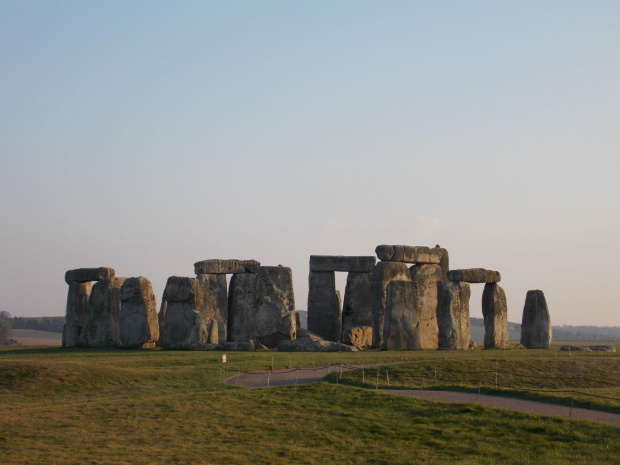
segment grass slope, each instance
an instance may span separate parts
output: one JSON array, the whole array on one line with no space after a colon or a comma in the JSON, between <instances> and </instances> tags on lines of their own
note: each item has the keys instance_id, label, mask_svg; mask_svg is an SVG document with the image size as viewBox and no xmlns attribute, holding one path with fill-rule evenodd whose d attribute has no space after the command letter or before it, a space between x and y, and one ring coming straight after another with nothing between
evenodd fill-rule
<instances>
[{"instance_id":1,"label":"grass slope","mask_svg":"<svg viewBox=\"0 0 620 465\"><path fill-rule=\"evenodd\" d=\"M248 389L219 383L221 353L214 352L29 349L8 348L0 351L0 460L3 464L20 463L220 463L323 464L507 463L512 464L617 463L620 452L620 428L594 423L542 417L460 404L453 405L386 395L358 387L321 383L307 386L264 389ZM356 354L228 353L231 374L239 370L319 364L401 360L405 364L389 367L393 382L424 364L461 367L493 359L486 351L440 353L436 351L411 353L366 351ZM525 361L525 369L547 369L545 363L556 359L543 352ZM592 363L593 357L572 357L567 364L577 360ZM521 357L510 355L516 369L523 363ZM619 362L613 353L601 359Z\"/></svg>"}]
</instances>

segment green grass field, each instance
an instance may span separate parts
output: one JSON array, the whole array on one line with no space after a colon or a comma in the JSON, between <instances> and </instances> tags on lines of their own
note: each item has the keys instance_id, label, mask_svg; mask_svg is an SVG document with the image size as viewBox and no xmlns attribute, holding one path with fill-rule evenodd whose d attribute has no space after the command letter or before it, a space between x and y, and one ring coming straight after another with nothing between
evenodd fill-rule
<instances>
[{"instance_id":1,"label":"green grass field","mask_svg":"<svg viewBox=\"0 0 620 465\"><path fill-rule=\"evenodd\" d=\"M620 428L596 423L543 417L461 404L446 404L376 393L373 384L361 385L358 372L331 375L329 382L297 387L249 389L220 383L221 352L139 351L10 347L0 350L0 463L22 463L133 463L286 464L400 464L433 463L486 464L490 463L603 464L620 463ZM606 394L620 399L620 391L611 384L620 385L620 357L614 353L569 355L545 351L504 351L473 351L461 352L417 351L366 351L352 354L291 354L276 352L228 353L229 375L245 370L319 365L326 363L369 363L399 361L403 364L388 366L391 386L415 387L423 372L429 380L436 367L439 374L469 371L488 372L498 366L510 374L515 382L532 373L562 374L568 376L547 376L547 389L572 389L578 372L583 377L581 389L600 389L592 384L585 387L583 379L608 381ZM452 387L472 389L462 372ZM596 407L614 411L617 407L611 400ZM551 400L565 402L563 395L545 394Z\"/></svg>"}]
</instances>

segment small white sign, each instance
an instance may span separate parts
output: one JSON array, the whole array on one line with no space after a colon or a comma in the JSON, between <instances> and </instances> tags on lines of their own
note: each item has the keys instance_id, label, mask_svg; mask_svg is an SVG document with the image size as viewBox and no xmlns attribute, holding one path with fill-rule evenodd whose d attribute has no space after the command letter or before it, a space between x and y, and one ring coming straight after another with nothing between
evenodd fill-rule
<instances>
[{"instance_id":1,"label":"small white sign","mask_svg":"<svg viewBox=\"0 0 620 465\"><path fill-rule=\"evenodd\" d=\"M226 354L223 354L222 357L222 363L227 363L227 359Z\"/></svg>"}]
</instances>

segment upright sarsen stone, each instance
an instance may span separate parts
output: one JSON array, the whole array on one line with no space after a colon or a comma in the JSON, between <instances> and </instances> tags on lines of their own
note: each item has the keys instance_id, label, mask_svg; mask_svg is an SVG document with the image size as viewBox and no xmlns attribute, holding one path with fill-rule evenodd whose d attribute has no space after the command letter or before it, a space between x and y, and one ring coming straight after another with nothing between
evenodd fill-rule
<instances>
[{"instance_id":1,"label":"upright sarsen stone","mask_svg":"<svg viewBox=\"0 0 620 465\"><path fill-rule=\"evenodd\" d=\"M82 282L70 281L67 300L65 323L63 330L62 347L88 346L88 323L90 314L89 303L92 287L90 282Z\"/></svg>"},{"instance_id":2,"label":"upright sarsen stone","mask_svg":"<svg viewBox=\"0 0 620 465\"><path fill-rule=\"evenodd\" d=\"M438 345L440 349L450 349L467 350L469 346L470 336L470 318L469 311L470 285L466 282L440 281L438 284L438 301L437 312L438 334Z\"/></svg>"},{"instance_id":3,"label":"upright sarsen stone","mask_svg":"<svg viewBox=\"0 0 620 465\"><path fill-rule=\"evenodd\" d=\"M126 278L114 278L110 280L97 281L93 286L89 301L90 313L88 324L88 344L92 347L116 347L120 346L120 340L119 321L121 305L120 298L121 287Z\"/></svg>"},{"instance_id":4,"label":"upright sarsen stone","mask_svg":"<svg viewBox=\"0 0 620 465\"><path fill-rule=\"evenodd\" d=\"M262 266L258 269L256 288L257 299L254 328L256 341L270 348L276 348L281 341L296 339L295 306L291 268L282 266Z\"/></svg>"},{"instance_id":5,"label":"upright sarsen stone","mask_svg":"<svg viewBox=\"0 0 620 465\"><path fill-rule=\"evenodd\" d=\"M208 322L210 338L208 342L212 344L224 344L227 340L228 303L226 274L198 274L197 278L202 290L202 304L205 315Z\"/></svg>"},{"instance_id":6,"label":"upright sarsen stone","mask_svg":"<svg viewBox=\"0 0 620 465\"><path fill-rule=\"evenodd\" d=\"M388 262L382 261L377 264L373 272L371 286L371 291L373 307L373 340L372 345L380 348L383 344L384 322L387 294L386 289L388 284L393 281L411 281L410 273L406 264L401 262Z\"/></svg>"},{"instance_id":7,"label":"upright sarsen stone","mask_svg":"<svg viewBox=\"0 0 620 465\"><path fill-rule=\"evenodd\" d=\"M508 347L509 338L507 315L507 303L504 290L496 283L487 283L484 287L482 298L482 310L484 321L485 330L484 341L484 347L488 349L494 348L501 349Z\"/></svg>"},{"instance_id":8,"label":"upright sarsen stone","mask_svg":"<svg viewBox=\"0 0 620 465\"><path fill-rule=\"evenodd\" d=\"M335 273L331 271L324 272L320 271L310 271L309 276L308 310L308 330L327 340L336 342L340 341L342 329L342 321L340 295L335 286Z\"/></svg>"},{"instance_id":9,"label":"upright sarsen stone","mask_svg":"<svg viewBox=\"0 0 620 465\"><path fill-rule=\"evenodd\" d=\"M254 326L257 301L256 290L257 274L251 273L233 274L230 283L230 287L228 295L228 329L227 327L228 339L231 342L248 342L255 339Z\"/></svg>"},{"instance_id":10,"label":"upright sarsen stone","mask_svg":"<svg viewBox=\"0 0 620 465\"><path fill-rule=\"evenodd\" d=\"M372 338L358 337L366 331L360 328L372 327L373 321L373 313L371 287L372 283L372 272L349 272L347 276L342 313L342 342L360 347L368 346L372 345Z\"/></svg>"},{"instance_id":11,"label":"upright sarsen stone","mask_svg":"<svg viewBox=\"0 0 620 465\"><path fill-rule=\"evenodd\" d=\"M527 293L523 313L521 331L521 344L527 348L540 348L549 349L552 338L552 329L550 317L545 297L543 291L539 290L529 290Z\"/></svg>"},{"instance_id":12,"label":"upright sarsen stone","mask_svg":"<svg viewBox=\"0 0 620 465\"><path fill-rule=\"evenodd\" d=\"M121 347L126 348L153 347L159 336L159 328L155 297L149 280L143 277L127 278L121 287L120 300L121 298L121 309L119 321L120 337Z\"/></svg>"},{"instance_id":13,"label":"upright sarsen stone","mask_svg":"<svg viewBox=\"0 0 620 465\"><path fill-rule=\"evenodd\" d=\"M401 281L392 281L387 285L386 292L386 303L383 340L382 347L387 349L416 348L420 348L420 333L419 329L420 325L419 313L416 303L417 286L415 282Z\"/></svg>"},{"instance_id":14,"label":"upright sarsen stone","mask_svg":"<svg viewBox=\"0 0 620 465\"><path fill-rule=\"evenodd\" d=\"M437 283L443 280L443 271L440 265L415 265L410 268L411 279L416 284L416 288L415 304L417 309L419 322L419 346L415 347L426 349L438 349L438 341L437 308L438 301L437 290Z\"/></svg>"}]
</instances>

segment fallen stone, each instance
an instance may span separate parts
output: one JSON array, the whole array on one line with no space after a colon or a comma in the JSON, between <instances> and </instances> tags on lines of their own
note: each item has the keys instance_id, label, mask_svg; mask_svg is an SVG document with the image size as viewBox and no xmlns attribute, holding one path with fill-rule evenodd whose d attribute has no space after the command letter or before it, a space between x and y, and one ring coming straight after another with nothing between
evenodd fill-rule
<instances>
[{"instance_id":1,"label":"fallen stone","mask_svg":"<svg viewBox=\"0 0 620 465\"><path fill-rule=\"evenodd\" d=\"M255 342L254 345L256 350L268 350L268 347L267 347L259 342Z\"/></svg>"},{"instance_id":2,"label":"fallen stone","mask_svg":"<svg viewBox=\"0 0 620 465\"><path fill-rule=\"evenodd\" d=\"M228 298L228 340L232 342L248 342L255 339L254 324L257 301L256 288L257 278L257 274L251 273L245 274L233 274L230 282L230 286Z\"/></svg>"},{"instance_id":3,"label":"fallen stone","mask_svg":"<svg viewBox=\"0 0 620 465\"><path fill-rule=\"evenodd\" d=\"M114 269L105 267L101 267L97 268L81 268L67 271L65 275L65 283L70 284L73 282L87 282L105 280L110 280L115 277L115 273Z\"/></svg>"},{"instance_id":4,"label":"fallen stone","mask_svg":"<svg viewBox=\"0 0 620 465\"><path fill-rule=\"evenodd\" d=\"M335 274L333 271L329 272L320 272L310 271L309 276L308 309L308 329L327 340L334 341L339 341L341 337L342 327L342 320L340 294L335 287Z\"/></svg>"},{"instance_id":5,"label":"fallen stone","mask_svg":"<svg viewBox=\"0 0 620 465\"><path fill-rule=\"evenodd\" d=\"M382 347L388 349L415 348L420 347L419 332L419 313L416 303L416 299L417 287L416 283L408 281L392 281L387 286L387 293L385 315L383 340Z\"/></svg>"},{"instance_id":6,"label":"fallen stone","mask_svg":"<svg viewBox=\"0 0 620 465\"><path fill-rule=\"evenodd\" d=\"M565 346L561 346L560 350L563 351L575 352L578 351L591 351L590 347L563 345Z\"/></svg>"},{"instance_id":7,"label":"fallen stone","mask_svg":"<svg viewBox=\"0 0 620 465\"><path fill-rule=\"evenodd\" d=\"M543 291L539 290L531 290L527 292L523 313L521 329L521 344L528 348L538 348L549 349L552 338L552 329L550 317L545 297Z\"/></svg>"},{"instance_id":8,"label":"fallen stone","mask_svg":"<svg viewBox=\"0 0 620 465\"><path fill-rule=\"evenodd\" d=\"M373 256L332 256L310 255L310 272L327 272L331 271L346 272L358 272L365 273L372 272L376 263L376 258Z\"/></svg>"},{"instance_id":9,"label":"fallen stone","mask_svg":"<svg viewBox=\"0 0 620 465\"><path fill-rule=\"evenodd\" d=\"M296 338L295 307L292 274L291 267L277 266L260 267L257 274L256 293L258 300L256 305L255 320L254 324L255 340L270 348L275 348L283 340L291 340Z\"/></svg>"},{"instance_id":10,"label":"fallen stone","mask_svg":"<svg viewBox=\"0 0 620 465\"><path fill-rule=\"evenodd\" d=\"M223 349L227 351L253 351L255 350L255 346L253 343L247 342L227 342L223 344Z\"/></svg>"},{"instance_id":11,"label":"fallen stone","mask_svg":"<svg viewBox=\"0 0 620 465\"><path fill-rule=\"evenodd\" d=\"M355 347L340 343L303 338L304 339L287 340L281 341L278 346L278 351L289 352L356 352L359 350Z\"/></svg>"},{"instance_id":12,"label":"fallen stone","mask_svg":"<svg viewBox=\"0 0 620 465\"><path fill-rule=\"evenodd\" d=\"M612 352L616 352L616 347L611 345L594 345L592 346L588 346L591 351Z\"/></svg>"},{"instance_id":13,"label":"fallen stone","mask_svg":"<svg viewBox=\"0 0 620 465\"><path fill-rule=\"evenodd\" d=\"M242 260L230 259L228 260L214 259L199 261L194 264L195 272L196 275L203 274L228 274L251 273L257 273L260 266L260 262L253 260Z\"/></svg>"},{"instance_id":14,"label":"fallen stone","mask_svg":"<svg viewBox=\"0 0 620 465\"><path fill-rule=\"evenodd\" d=\"M372 346L372 331L368 342L359 332L358 328L355 332L351 332L352 329L363 327L372 327L373 323L373 309L371 289L372 281L372 273L367 273L349 272L347 276L342 313L342 342L360 347ZM349 338L353 335L359 343L355 343Z\"/></svg>"},{"instance_id":15,"label":"fallen stone","mask_svg":"<svg viewBox=\"0 0 620 465\"><path fill-rule=\"evenodd\" d=\"M484 349L503 349L507 348L509 339L507 312L507 303L504 290L496 283L487 283L484 287L482 298L482 310L485 328L484 345Z\"/></svg>"},{"instance_id":16,"label":"fallen stone","mask_svg":"<svg viewBox=\"0 0 620 465\"><path fill-rule=\"evenodd\" d=\"M299 328L297 330L297 339L303 339L308 338L306 339L321 340L325 340L318 335L308 330Z\"/></svg>"},{"instance_id":17,"label":"fallen stone","mask_svg":"<svg viewBox=\"0 0 620 465\"><path fill-rule=\"evenodd\" d=\"M126 278L115 278L111 280L104 280L96 282L92 287L92 291L89 300L90 315L88 322L88 343L90 347L116 347L120 346L120 339L119 320L121 307L120 296L121 287Z\"/></svg>"},{"instance_id":18,"label":"fallen stone","mask_svg":"<svg viewBox=\"0 0 620 465\"><path fill-rule=\"evenodd\" d=\"M207 342L213 344L222 344L227 341L228 302L226 275L222 274L198 274L197 278L202 290L202 310L204 311L207 322L213 328L210 332L210 337Z\"/></svg>"},{"instance_id":19,"label":"fallen stone","mask_svg":"<svg viewBox=\"0 0 620 465\"><path fill-rule=\"evenodd\" d=\"M440 265L431 265L423 264L410 267L411 279L416 285L415 305L417 309L418 315L419 346L416 348L429 349L438 349L438 342L437 307L438 300L437 293L437 283L443 280L443 271Z\"/></svg>"},{"instance_id":20,"label":"fallen stone","mask_svg":"<svg viewBox=\"0 0 620 465\"><path fill-rule=\"evenodd\" d=\"M352 327L347 330L346 333L343 333L343 342L350 345L360 348L369 347L372 345L372 336L373 330L372 326L361 326L359 327Z\"/></svg>"},{"instance_id":21,"label":"fallen stone","mask_svg":"<svg viewBox=\"0 0 620 465\"><path fill-rule=\"evenodd\" d=\"M381 261L385 261L409 263L430 264L439 264L441 260L443 253L440 249L421 246L395 245L378 245L375 250L377 256Z\"/></svg>"},{"instance_id":22,"label":"fallen stone","mask_svg":"<svg viewBox=\"0 0 620 465\"><path fill-rule=\"evenodd\" d=\"M383 343L384 324L387 294L386 288L391 281L412 281L408 267L404 263L383 261L377 264L373 272L371 284L371 291L373 310L373 347L382 347Z\"/></svg>"},{"instance_id":23,"label":"fallen stone","mask_svg":"<svg viewBox=\"0 0 620 465\"><path fill-rule=\"evenodd\" d=\"M469 311L470 287L467 282L440 281L438 284L438 302L437 311L438 333L438 345L440 349L446 349L467 350L469 346L470 336L470 320Z\"/></svg>"},{"instance_id":24,"label":"fallen stone","mask_svg":"<svg viewBox=\"0 0 620 465\"><path fill-rule=\"evenodd\" d=\"M472 283L493 283L500 282L501 276L498 271L487 270L482 268L474 268L470 269L451 270L447 272L448 281L458 281Z\"/></svg>"},{"instance_id":25,"label":"fallen stone","mask_svg":"<svg viewBox=\"0 0 620 465\"><path fill-rule=\"evenodd\" d=\"M66 310L65 325L63 329L62 346L66 348L77 346L88 346L88 323L90 315L89 298L91 294L92 286L89 281L85 282L71 281L69 285Z\"/></svg>"},{"instance_id":26,"label":"fallen stone","mask_svg":"<svg viewBox=\"0 0 620 465\"><path fill-rule=\"evenodd\" d=\"M126 348L148 348L153 347L159 336L159 329L155 298L150 281L143 277L127 278L122 285L120 294L121 306L119 321L119 327L121 347Z\"/></svg>"}]
</instances>

